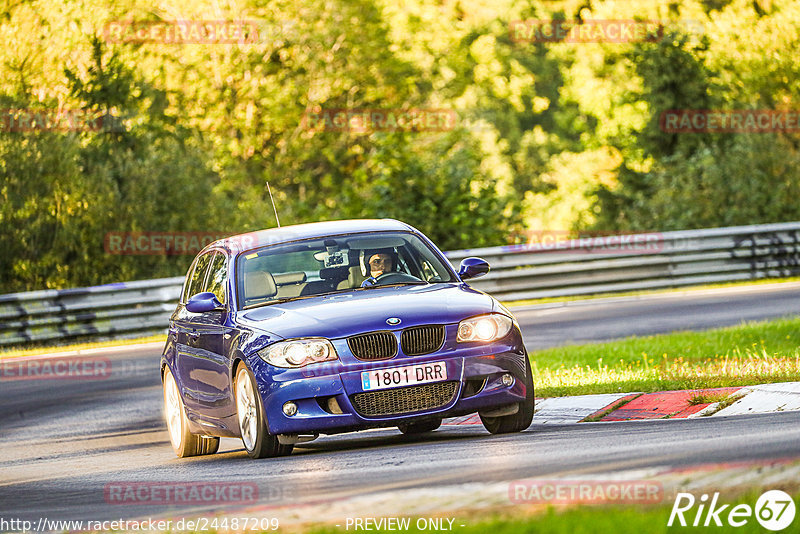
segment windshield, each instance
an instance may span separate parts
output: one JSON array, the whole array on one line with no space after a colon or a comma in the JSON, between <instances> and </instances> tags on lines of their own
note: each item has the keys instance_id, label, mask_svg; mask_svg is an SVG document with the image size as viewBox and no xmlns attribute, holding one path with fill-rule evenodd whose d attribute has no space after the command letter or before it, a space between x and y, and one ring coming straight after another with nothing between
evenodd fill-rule
<instances>
[{"instance_id":1,"label":"windshield","mask_svg":"<svg viewBox=\"0 0 800 534\"><path fill-rule=\"evenodd\" d=\"M360 290L389 285L439 283L456 281L452 271L424 241L414 234L402 232L376 232L367 234L355 234L314 239L281 245L270 245L239 256L236 272L239 308L246 308L298 298L354 290Z\"/></svg>"}]
</instances>

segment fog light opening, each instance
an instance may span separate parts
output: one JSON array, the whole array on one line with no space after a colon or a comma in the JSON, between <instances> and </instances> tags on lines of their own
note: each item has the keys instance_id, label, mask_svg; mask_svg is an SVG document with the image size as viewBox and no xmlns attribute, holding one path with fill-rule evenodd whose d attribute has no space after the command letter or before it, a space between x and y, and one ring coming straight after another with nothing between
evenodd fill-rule
<instances>
[{"instance_id":1,"label":"fog light opening","mask_svg":"<svg viewBox=\"0 0 800 534\"><path fill-rule=\"evenodd\" d=\"M330 413L335 414L342 414L344 413L337 401L336 397L330 397L327 404L328 409Z\"/></svg>"},{"instance_id":2,"label":"fog light opening","mask_svg":"<svg viewBox=\"0 0 800 534\"><path fill-rule=\"evenodd\" d=\"M501 380L503 385L507 387L511 386L514 382L514 379L512 375L508 373L506 373L502 375Z\"/></svg>"},{"instance_id":3,"label":"fog light opening","mask_svg":"<svg viewBox=\"0 0 800 534\"><path fill-rule=\"evenodd\" d=\"M297 412L298 410L297 406L294 402L290 401L283 405L282 411L286 416L290 417L294 416Z\"/></svg>"}]
</instances>

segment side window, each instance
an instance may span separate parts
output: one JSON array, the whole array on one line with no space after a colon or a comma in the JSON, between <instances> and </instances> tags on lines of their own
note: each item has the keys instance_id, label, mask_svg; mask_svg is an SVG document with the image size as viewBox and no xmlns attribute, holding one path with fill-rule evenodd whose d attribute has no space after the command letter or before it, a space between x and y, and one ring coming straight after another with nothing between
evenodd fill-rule
<instances>
[{"instance_id":1,"label":"side window","mask_svg":"<svg viewBox=\"0 0 800 534\"><path fill-rule=\"evenodd\" d=\"M205 277L213 252L209 252L200 257L197 261L189 283L188 290L186 294L186 301L194 295L203 291Z\"/></svg>"},{"instance_id":2,"label":"side window","mask_svg":"<svg viewBox=\"0 0 800 534\"><path fill-rule=\"evenodd\" d=\"M213 292L220 302L224 305L226 301L225 296L225 285L227 274L226 255L218 251L212 260L206 286L206 291Z\"/></svg>"}]
</instances>

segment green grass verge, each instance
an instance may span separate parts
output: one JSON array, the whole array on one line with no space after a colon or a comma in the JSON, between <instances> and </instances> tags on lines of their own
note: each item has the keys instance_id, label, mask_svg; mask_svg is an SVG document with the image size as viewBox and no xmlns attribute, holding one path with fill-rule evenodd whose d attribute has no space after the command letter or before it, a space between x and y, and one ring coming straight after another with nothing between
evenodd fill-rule
<instances>
[{"instance_id":1,"label":"green grass verge","mask_svg":"<svg viewBox=\"0 0 800 534\"><path fill-rule=\"evenodd\" d=\"M69 352L108 347L114 347L138 344L152 342L159 342L164 343L166 340L166 336L161 334L137 338L80 343L68 345L29 347L21 348L16 347L0 349L0 360L7 358L44 354L51 354L65 352Z\"/></svg>"},{"instance_id":2,"label":"green grass verge","mask_svg":"<svg viewBox=\"0 0 800 534\"><path fill-rule=\"evenodd\" d=\"M800 318L792 318L746 324L701 332L683 332L664 335L628 338L620 341L595 344L568 346L532 352L531 357L537 396L544 397L585 394L709 388L800 380Z\"/></svg>"},{"instance_id":3,"label":"green grass verge","mask_svg":"<svg viewBox=\"0 0 800 534\"><path fill-rule=\"evenodd\" d=\"M483 519L478 521L455 519L451 530L456 534L482 534L488 532L495 534L597 534L601 533L628 534L650 534L687 532L742 533L763 533L768 531L762 527L754 516L747 518L747 523L739 528L727 525L727 514L735 504L747 504L753 509L760 494L751 492L744 497L729 500L722 497L719 504L732 504L719 515L723 526L691 527L698 506L686 513L687 527L680 526L676 520L671 528L667 526L672 506L671 498L668 505L655 507L633 506L624 507L612 506L582 506L557 509L551 506L537 514L520 517L516 515L495 515L489 519ZM311 534L334 534L357 531L351 527L348 531L343 524L341 528L327 527L310 529ZM795 532L800 520L800 513L784 532ZM416 521L412 518L409 529L401 532L431 532L431 530L420 530L416 528ZM795 503L800 502L800 495L794 495ZM705 521L706 515L704 510L700 523ZM399 531L376 530L375 532L395 532Z\"/></svg>"}]
</instances>

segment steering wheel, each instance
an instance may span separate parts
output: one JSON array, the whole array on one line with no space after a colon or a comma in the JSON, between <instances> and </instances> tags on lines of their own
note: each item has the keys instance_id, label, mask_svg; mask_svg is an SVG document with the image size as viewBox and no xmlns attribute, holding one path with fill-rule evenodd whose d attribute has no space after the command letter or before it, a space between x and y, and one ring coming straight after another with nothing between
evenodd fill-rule
<instances>
[{"instance_id":1,"label":"steering wheel","mask_svg":"<svg viewBox=\"0 0 800 534\"><path fill-rule=\"evenodd\" d=\"M386 272L375 278L375 285L387 285L399 283L412 282L419 282L422 280L410 274L399 272Z\"/></svg>"}]
</instances>

